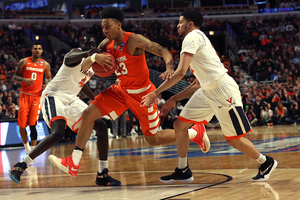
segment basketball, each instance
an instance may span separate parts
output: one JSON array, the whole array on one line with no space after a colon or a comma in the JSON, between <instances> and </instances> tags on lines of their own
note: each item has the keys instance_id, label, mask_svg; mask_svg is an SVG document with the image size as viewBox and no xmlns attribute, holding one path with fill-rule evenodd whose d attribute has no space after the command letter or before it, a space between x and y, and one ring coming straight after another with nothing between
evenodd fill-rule
<instances>
[{"instance_id":1,"label":"basketball","mask_svg":"<svg viewBox=\"0 0 300 200\"><path fill-rule=\"evenodd\" d=\"M113 65L112 63L111 69L107 68L107 67L105 68L101 65L99 63L95 62L94 63L92 66L92 68L95 74L100 77L108 77L112 75L116 69L116 61L112 54L105 52L101 53L104 54L108 56L112 59Z\"/></svg>"}]
</instances>

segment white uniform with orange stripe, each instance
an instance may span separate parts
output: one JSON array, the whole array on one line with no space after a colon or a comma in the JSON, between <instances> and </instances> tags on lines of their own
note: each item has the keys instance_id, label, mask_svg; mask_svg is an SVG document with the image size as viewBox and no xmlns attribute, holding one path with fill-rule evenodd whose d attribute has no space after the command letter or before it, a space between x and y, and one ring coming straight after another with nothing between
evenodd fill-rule
<instances>
[{"instance_id":1,"label":"white uniform with orange stripe","mask_svg":"<svg viewBox=\"0 0 300 200\"><path fill-rule=\"evenodd\" d=\"M50 82L45 89L42 94L41 101L40 100L44 119L47 124L51 127L51 122L57 119L62 119L66 120L67 124L73 131L77 132L81 122L81 117L82 111L88 106L84 102L77 97L78 94L86 82L92 77L94 73L91 67L88 71L81 71L81 65L84 59L82 61L79 65L72 67L68 67L63 63L60 69L54 78Z\"/></svg>"},{"instance_id":2,"label":"white uniform with orange stripe","mask_svg":"<svg viewBox=\"0 0 300 200\"><path fill-rule=\"evenodd\" d=\"M239 88L235 81L227 74L227 70L221 62L209 40L203 32L199 30L194 30L185 37L183 41L181 54L185 52L194 54L193 58L190 64L190 67L198 81L200 82L201 88L196 91L185 106L178 118L183 121L196 124L202 123L207 124L215 114L218 119L226 139L236 139L243 136L252 130L248 120L243 110L243 106L240 93Z\"/></svg>"}]
</instances>

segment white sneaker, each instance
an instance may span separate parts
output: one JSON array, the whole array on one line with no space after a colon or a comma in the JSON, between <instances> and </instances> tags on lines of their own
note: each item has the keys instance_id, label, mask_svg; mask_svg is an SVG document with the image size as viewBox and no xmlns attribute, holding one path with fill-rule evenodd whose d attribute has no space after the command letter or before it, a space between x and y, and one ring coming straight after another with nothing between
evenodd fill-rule
<instances>
[{"instance_id":1,"label":"white sneaker","mask_svg":"<svg viewBox=\"0 0 300 200\"><path fill-rule=\"evenodd\" d=\"M95 130L93 128L92 133L89 139L92 140L97 138L97 135Z\"/></svg>"},{"instance_id":2,"label":"white sneaker","mask_svg":"<svg viewBox=\"0 0 300 200\"><path fill-rule=\"evenodd\" d=\"M110 132L108 132L108 136L109 138L113 138L115 136Z\"/></svg>"},{"instance_id":3,"label":"white sneaker","mask_svg":"<svg viewBox=\"0 0 300 200\"><path fill-rule=\"evenodd\" d=\"M138 134L133 127L130 133L133 135L137 135Z\"/></svg>"}]
</instances>

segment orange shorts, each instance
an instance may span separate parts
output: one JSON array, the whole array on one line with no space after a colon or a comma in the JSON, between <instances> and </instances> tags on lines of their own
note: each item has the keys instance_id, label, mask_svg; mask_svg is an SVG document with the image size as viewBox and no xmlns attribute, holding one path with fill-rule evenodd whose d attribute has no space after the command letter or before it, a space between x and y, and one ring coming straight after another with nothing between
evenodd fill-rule
<instances>
[{"instance_id":1,"label":"orange shorts","mask_svg":"<svg viewBox=\"0 0 300 200\"><path fill-rule=\"evenodd\" d=\"M157 105L149 107L143 107L141 103L143 96L155 90L156 89L153 84L149 85L149 88L145 91L137 94L132 91L129 91L122 88L120 84L118 86L114 85L105 90L101 93L97 95L92 103L97 107L103 116L108 115L113 120L115 119L123 113L129 108L134 114L140 122L141 128L145 136L150 136L155 135L160 124L160 120L158 112L158 108Z\"/></svg>"},{"instance_id":2,"label":"orange shorts","mask_svg":"<svg viewBox=\"0 0 300 200\"><path fill-rule=\"evenodd\" d=\"M38 119L40 111L40 99L41 95L39 94L28 95L23 93L20 93L20 102L18 114L18 125L22 128L26 128L27 125L32 126L37 124Z\"/></svg>"}]
</instances>

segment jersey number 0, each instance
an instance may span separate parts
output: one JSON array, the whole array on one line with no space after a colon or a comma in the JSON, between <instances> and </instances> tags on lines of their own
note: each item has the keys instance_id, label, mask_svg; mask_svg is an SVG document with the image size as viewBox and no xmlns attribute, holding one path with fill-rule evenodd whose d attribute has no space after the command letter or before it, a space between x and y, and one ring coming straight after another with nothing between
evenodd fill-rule
<instances>
[{"instance_id":1,"label":"jersey number 0","mask_svg":"<svg viewBox=\"0 0 300 200\"><path fill-rule=\"evenodd\" d=\"M37 73L34 72L31 74L31 78L32 80L36 80L37 78Z\"/></svg>"}]
</instances>

